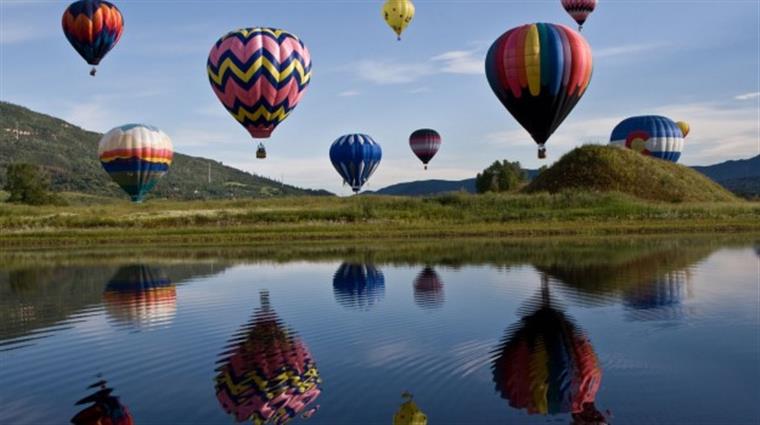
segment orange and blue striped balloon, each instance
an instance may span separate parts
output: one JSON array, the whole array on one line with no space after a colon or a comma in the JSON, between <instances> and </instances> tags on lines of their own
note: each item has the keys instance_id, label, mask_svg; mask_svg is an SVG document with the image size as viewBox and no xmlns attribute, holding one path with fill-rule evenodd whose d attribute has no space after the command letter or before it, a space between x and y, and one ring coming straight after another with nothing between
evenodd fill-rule
<instances>
[{"instance_id":1,"label":"orange and blue striped balloon","mask_svg":"<svg viewBox=\"0 0 760 425\"><path fill-rule=\"evenodd\" d=\"M113 129L104 135L99 142L98 153L102 165L105 170L112 178L131 198L133 202L141 202L147 194L168 171L173 158L173 148L172 143L168 136L156 127L140 124L127 124Z\"/></svg>"},{"instance_id":2,"label":"orange and blue striped balloon","mask_svg":"<svg viewBox=\"0 0 760 425\"><path fill-rule=\"evenodd\" d=\"M494 42L488 51L485 65L487 78L492 89L504 106L529 133L539 146L539 158L545 158L545 143L569 114L585 92L590 82L592 71L592 53L589 45L579 33L563 25L543 23L536 23L513 28L505 33Z\"/></svg>"},{"instance_id":3,"label":"orange and blue striped balloon","mask_svg":"<svg viewBox=\"0 0 760 425\"><path fill-rule=\"evenodd\" d=\"M95 68L109 51L118 43L123 31L123 16L116 6L106 1L98 0L79 0L68 6L63 15L62 25L65 36L77 52L93 67L90 74L95 76Z\"/></svg>"}]
</instances>

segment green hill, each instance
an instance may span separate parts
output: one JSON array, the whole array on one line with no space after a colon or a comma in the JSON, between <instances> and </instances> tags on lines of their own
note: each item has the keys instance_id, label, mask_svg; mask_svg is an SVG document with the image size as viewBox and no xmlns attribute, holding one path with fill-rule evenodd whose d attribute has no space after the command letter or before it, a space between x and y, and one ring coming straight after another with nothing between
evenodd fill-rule
<instances>
[{"instance_id":1,"label":"green hill","mask_svg":"<svg viewBox=\"0 0 760 425\"><path fill-rule=\"evenodd\" d=\"M735 196L708 178L691 168L670 162L641 155L633 151L610 146L588 145L577 148L566 154L562 158L532 181L524 190L526 193L547 192L553 193L569 190L577 190L599 192L620 192L644 199L673 202L696 201L736 201Z\"/></svg>"},{"instance_id":2,"label":"green hill","mask_svg":"<svg viewBox=\"0 0 760 425\"><path fill-rule=\"evenodd\" d=\"M91 195L126 198L121 190L102 169L97 157L97 145L101 134L84 130L62 120L5 102L0 102L0 188L5 184L5 169L9 162L25 162L42 165L51 178L53 190L63 192L78 192ZM329 192L302 189L244 172L212 160L175 153L172 168L152 192L152 196L173 199L219 199L223 198L292 196L297 195L330 195ZM210 170L211 183L207 182Z\"/></svg>"}]
</instances>

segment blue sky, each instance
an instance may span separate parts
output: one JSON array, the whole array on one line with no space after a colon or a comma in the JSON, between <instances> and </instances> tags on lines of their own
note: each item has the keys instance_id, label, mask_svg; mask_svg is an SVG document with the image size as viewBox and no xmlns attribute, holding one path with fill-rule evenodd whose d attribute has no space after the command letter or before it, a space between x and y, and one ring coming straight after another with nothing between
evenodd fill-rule
<instances>
[{"instance_id":1,"label":"blue sky","mask_svg":"<svg viewBox=\"0 0 760 425\"><path fill-rule=\"evenodd\" d=\"M103 131L127 122L142 122L157 125L170 135L178 152L211 158L242 169L304 187L322 188L348 195L328 160L328 148L335 138L349 132L368 133L383 146L384 157L368 188L375 189L392 183L425 178L461 179L471 177L496 159L519 160L525 167L540 167L534 143L494 97L483 73L483 58L490 43L507 29L529 22L550 22L574 25L556 0L497 1L493 0L415 1L416 17L399 43L380 15L382 1L127 0L115 1L125 17L125 32L118 46L105 58L95 79L88 76L89 68L61 34L60 17L68 2L0 0L0 99L66 119L88 130ZM594 73L588 92L548 143L549 164L571 148L586 143L606 143L613 127L626 116L655 113L690 122L692 129L680 163L695 165L753 156L760 152L760 4L755 0L619 0L602 0L582 32L594 49ZM213 94L205 73L206 56L213 43L228 30L253 26L274 26L296 33L312 52L313 78L304 99L267 144L269 159L255 160L255 144L244 129L230 117ZM445 140L427 173L408 148L408 134L419 127L437 128Z\"/></svg>"}]
</instances>

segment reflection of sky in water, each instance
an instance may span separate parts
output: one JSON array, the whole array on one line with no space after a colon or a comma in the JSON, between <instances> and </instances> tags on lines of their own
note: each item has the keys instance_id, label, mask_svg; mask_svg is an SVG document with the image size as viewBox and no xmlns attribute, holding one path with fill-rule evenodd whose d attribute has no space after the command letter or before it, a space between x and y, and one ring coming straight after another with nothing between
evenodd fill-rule
<instances>
[{"instance_id":1,"label":"reflection of sky in water","mask_svg":"<svg viewBox=\"0 0 760 425\"><path fill-rule=\"evenodd\" d=\"M267 289L279 320L294 332L316 363L322 383L316 411L308 423L389 423L399 408L401 392L408 390L431 423L546 423L547 418L509 407L495 390L491 366L493 351L525 313L525 303L535 296L542 278L530 264L498 269L487 266L463 266L457 269L435 264L435 273L445 285L445 295L434 309L421 308L415 282L425 266L374 264L384 277L384 296L367 311L344 307L336 298L332 282L342 260L320 262L270 263L233 266L217 274L177 282L175 308L171 321L146 332L111 325L107 306L95 303L69 312L65 323L52 324L56 330L28 343L15 339L0 344L0 382L13 384L0 386L0 422L38 423L51 418L70 418L79 410L74 404L99 372L106 376L139 424L163 419L175 423L229 423L231 419L215 398L215 382L222 353L260 305L260 292ZM653 308L678 306L689 313L657 320L631 320L634 313L653 309L630 300L648 292L645 287L622 286L603 293L604 303L585 302L584 297L600 297L598 293L580 291L555 276L549 278L549 288L565 314L588 338L604 375L594 401L599 410L613 412L612 423L676 422L729 423L750 422L758 417L758 346L749 342L758 340L758 258L752 248L722 250L697 258L682 280L683 268L665 272L679 289L675 298ZM101 297L110 273L94 293ZM568 414L555 417L562 423L571 422Z\"/></svg>"}]
</instances>

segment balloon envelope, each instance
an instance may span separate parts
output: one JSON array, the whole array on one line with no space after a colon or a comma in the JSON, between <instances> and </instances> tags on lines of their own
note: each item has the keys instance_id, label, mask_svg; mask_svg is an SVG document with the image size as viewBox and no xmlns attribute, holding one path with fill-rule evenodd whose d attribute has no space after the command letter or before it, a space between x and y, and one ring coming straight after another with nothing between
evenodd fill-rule
<instances>
[{"instance_id":1,"label":"balloon envelope","mask_svg":"<svg viewBox=\"0 0 760 425\"><path fill-rule=\"evenodd\" d=\"M173 156L173 148L172 143L168 136L156 127L142 124L127 124L111 130L102 137L99 143L98 153L101 164L105 170L112 178L131 198L135 202L141 202L145 196L169 170Z\"/></svg>"},{"instance_id":2,"label":"balloon envelope","mask_svg":"<svg viewBox=\"0 0 760 425\"><path fill-rule=\"evenodd\" d=\"M115 5L103 0L79 0L69 5L64 12L62 19L62 25L65 36L77 52L91 65L98 65L108 52L118 43L123 31L123 18L121 13Z\"/></svg>"},{"instance_id":3,"label":"balloon envelope","mask_svg":"<svg viewBox=\"0 0 760 425\"><path fill-rule=\"evenodd\" d=\"M367 310L380 301L384 296L384 285L385 281L383 273L372 264L343 263L334 274L333 279L333 289L336 300L345 307L361 309Z\"/></svg>"},{"instance_id":4,"label":"balloon envelope","mask_svg":"<svg viewBox=\"0 0 760 425\"><path fill-rule=\"evenodd\" d=\"M498 351L492 366L494 382L502 397L509 401L510 406L519 409L526 409L529 414L552 414L581 412L586 404L593 403L600 385L602 373L592 346L584 334L560 311L545 304L533 313L522 318L521 322L509 330Z\"/></svg>"},{"instance_id":5,"label":"balloon envelope","mask_svg":"<svg viewBox=\"0 0 760 425\"><path fill-rule=\"evenodd\" d=\"M383 6L382 13L385 21L397 35L399 41L402 33L411 22L414 17L415 9L413 3L409 0L387 0Z\"/></svg>"},{"instance_id":6,"label":"balloon envelope","mask_svg":"<svg viewBox=\"0 0 760 425\"><path fill-rule=\"evenodd\" d=\"M684 138L681 128L671 119L661 116L650 115L633 117L624 120L614 128L610 138L611 144L631 149L645 155L676 162L680 159L684 143Z\"/></svg>"},{"instance_id":7,"label":"balloon envelope","mask_svg":"<svg viewBox=\"0 0 760 425\"><path fill-rule=\"evenodd\" d=\"M256 424L272 423L277 424L284 424L300 414L320 395L321 377L311 354L296 332L284 325L270 306L268 293L261 292L261 307L256 310L252 321L240 330L226 349L217 374L215 388L218 401L226 412L233 415L237 422L250 421Z\"/></svg>"},{"instance_id":8,"label":"balloon envelope","mask_svg":"<svg viewBox=\"0 0 760 425\"><path fill-rule=\"evenodd\" d=\"M580 34L564 25L539 23L520 26L507 31L493 43L487 54L485 66L488 81L496 96L514 117L530 134L539 147L539 158L545 157L544 144L569 114L586 91L592 75L592 56L590 46Z\"/></svg>"},{"instance_id":9,"label":"balloon envelope","mask_svg":"<svg viewBox=\"0 0 760 425\"><path fill-rule=\"evenodd\" d=\"M579 26L579 30L580 30L590 14L595 10L597 4L597 0L562 0L562 6L567 12L576 22Z\"/></svg>"},{"instance_id":10,"label":"balloon envelope","mask_svg":"<svg viewBox=\"0 0 760 425\"><path fill-rule=\"evenodd\" d=\"M91 389L97 388L96 392L76 402L75 405L83 405L87 404L88 406L81 410L71 418L70 423L77 425L133 425L134 421L127 407L121 403L119 397L112 395L113 389L106 386L106 381L102 380L88 387Z\"/></svg>"},{"instance_id":11,"label":"balloon envelope","mask_svg":"<svg viewBox=\"0 0 760 425\"><path fill-rule=\"evenodd\" d=\"M440 277L432 267L425 267L418 275L414 282L414 300L417 305L424 308L436 308L442 306L445 300L443 288L443 283Z\"/></svg>"},{"instance_id":12,"label":"balloon envelope","mask_svg":"<svg viewBox=\"0 0 760 425\"><path fill-rule=\"evenodd\" d=\"M410 135L409 142L411 148L414 153L426 166L439 150L441 143L441 137L439 133L431 129L420 129L415 131Z\"/></svg>"},{"instance_id":13,"label":"balloon envelope","mask_svg":"<svg viewBox=\"0 0 760 425\"><path fill-rule=\"evenodd\" d=\"M156 324L167 323L174 318L176 310L176 287L167 276L159 269L143 265L128 265L120 268L107 284L103 297L109 316L118 321L135 325L139 327L149 327Z\"/></svg>"},{"instance_id":14,"label":"balloon envelope","mask_svg":"<svg viewBox=\"0 0 760 425\"><path fill-rule=\"evenodd\" d=\"M332 145L329 152L331 161L335 169L341 176L346 184L350 185L354 192L358 192L367 181L377 168L382 157L382 148L370 136L363 134L350 134L339 137Z\"/></svg>"},{"instance_id":15,"label":"balloon envelope","mask_svg":"<svg viewBox=\"0 0 760 425\"><path fill-rule=\"evenodd\" d=\"M311 73L311 59L308 49L298 37L284 30L269 28L245 28L230 32L219 39L209 53L207 64L207 72L213 91L227 110L250 134L254 138L268 138L277 126L285 120L301 99L310 81Z\"/></svg>"}]
</instances>

